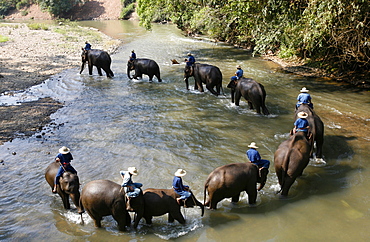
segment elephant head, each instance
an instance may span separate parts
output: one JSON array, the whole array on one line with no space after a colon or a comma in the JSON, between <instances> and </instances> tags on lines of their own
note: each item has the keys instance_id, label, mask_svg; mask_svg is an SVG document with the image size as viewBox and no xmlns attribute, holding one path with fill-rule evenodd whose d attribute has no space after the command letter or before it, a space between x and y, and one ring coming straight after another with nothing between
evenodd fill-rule
<instances>
[{"instance_id":1,"label":"elephant head","mask_svg":"<svg viewBox=\"0 0 370 242\"><path fill-rule=\"evenodd\" d=\"M86 62L88 62L88 50L86 50L83 48L82 47L81 60L82 58L82 63L81 67L80 74L83 72Z\"/></svg>"},{"instance_id":2,"label":"elephant head","mask_svg":"<svg viewBox=\"0 0 370 242\"><path fill-rule=\"evenodd\" d=\"M80 214L84 212L82 206L80 206L80 193L79 191L80 187L79 178L77 175L70 172L64 172L62 177L61 177L59 181L60 185L60 189L58 192L59 194L62 193L69 195L73 202L76 206Z\"/></svg>"},{"instance_id":3,"label":"elephant head","mask_svg":"<svg viewBox=\"0 0 370 242\"><path fill-rule=\"evenodd\" d=\"M189 191L191 192L191 196L181 203L184 207L190 207L199 206L201 209L202 210L201 215L202 217L204 214L204 205L196 199L196 198L192 192L193 191Z\"/></svg>"},{"instance_id":4,"label":"elephant head","mask_svg":"<svg viewBox=\"0 0 370 242\"><path fill-rule=\"evenodd\" d=\"M260 184L257 190L260 191L265 186L267 178L268 172L269 174L269 169L265 168L261 168L263 169L259 169L258 177L257 179L257 183L261 183Z\"/></svg>"},{"instance_id":5,"label":"elephant head","mask_svg":"<svg viewBox=\"0 0 370 242\"><path fill-rule=\"evenodd\" d=\"M188 78L194 75L194 67L186 65L184 71L184 80L186 84L186 89L189 90L189 87Z\"/></svg>"},{"instance_id":6,"label":"elephant head","mask_svg":"<svg viewBox=\"0 0 370 242\"><path fill-rule=\"evenodd\" d=\"M231 89L231 93L232 103L234 103L235 90L238 82L237 80L231 80L229 84L228 83L227 88L230 88Z\"/></svg>"},{"instance_id":7,"label":"elephant head","mask_svg":"<svg viewBox=\"0 0 370 242\"><path fill-rule=\"evenodd\" d=\"M132 61L128 61L127 66L127 74L129 79L132 79L131 75L130 77L130 72L135 69L134 61L136 61L134 60Z\"/></svg>"}]
</instances>

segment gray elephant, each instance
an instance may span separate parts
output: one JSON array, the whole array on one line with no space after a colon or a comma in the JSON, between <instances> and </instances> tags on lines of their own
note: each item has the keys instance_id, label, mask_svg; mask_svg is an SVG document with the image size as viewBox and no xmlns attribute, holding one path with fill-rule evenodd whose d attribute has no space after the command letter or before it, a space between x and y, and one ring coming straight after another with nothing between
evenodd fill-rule
<instances>
[{"instance_id":1,"label":"gray elephant","mask_svg":"<svg viewBox=\"0 0 370 242\"><path fill-rule=\"evenodd\" d=\"M222 87L222 74L219 68L215 66L206 64L205 64L196 63L191 66L186 65L186 66L184 70L184 80L186 84L186 89L189 90L189 83L188 81L189 77L193 76L195 80L195 84L194 88L195 90L199 90L200 92L204 92L203 85L202 83L206 84L206 88L213 94L217 96L220 95L220 91ZM216 87L216 91L215 92L214 87Z\"/></svg>"},{"instance_id":2,"label":"gray elephant","mask_svg":"<svg viewBox=\"0 0 370 242\"><path fill-rule=\"evenodd\" d=\"M158 82L162 82L162 80L160 76L160 70L159 66L154 60L142 58L138 58L131 61L129 60L127 64L127 74L129 79L132 79L130 75L130 73L133 69L135 72L135 76L134 74L133 79L142 78L143 73L149 76L149 80L151 83L153 78L155 75L158 80Z\"/></svg>"},{"instance_id":3,"label":"gray elephant","mask_svg":"<svg viewBox=\"0 0 370 242\"><path fill-rule=\"evenodd\" d=\"M152 224L152 216L160 216L168 213L168 222L172 222L175 220L182 224L185 224L185 220L180 210L180 206L188 207L192 207L197 206L201 207L202 211L201 217L204 213L204 208L203 204L198 201L190 190L191 196L187 199L185 201L181 200L181 206L177 203L176 198L181 197L172 189L157 189L149 188L144 191L144 199L145 203L144 216L147 224Z\"/></svg>"},{"instance_id":4,"label":"gray elephant","mask_svg":"<svg viewBox=\"0 0 370 242\"><path fill-rule=\"evenodd\" d=\"M80 72L80 74L83 72L86 62L88 62L89 75L92 75L93 66L96 66L99 75L102 76L102 73L101 68L105 71L108 78L112 78L114 75L111 69L110 70L111 62L111 58L109 54L106 51L95 49L86 50L82 48L82 52L83 51L81 55L82 59L82 64Z\"/></svg>"},{"instance_id":5,"label":"gray elephant","mask_svg":"<svg viewBox=\"0 0 370 242\"><path fill-rule=\"evenodd\" d=\"M245 191L248 195L248 200L251 205L256 204L257 192L257 183L260 183L258 191L262 189L266 182L269 170L265 168L259 170L255 164L248 162L244 163L234 163L222 166L217 168L209 174L204 186L204 205L212 209L217 209L217 203L226 198L232 198L232 202L238 202L241 191ZM207 195L206 197L207 191L209 196L206 202Z\"/></svg>"},{"instance_id":6,"label":"gray elephant","mask_svg":"<svg viewBox=\"0 0 370 242\"><path fill-rule=\"evenodd\" d=\"M324 125L322 121L318 115L310 108L308 104L302 104L296 109L295 114L295 120L298 118L297 115L300 112L306 112L308 115L307 119L310 128L309 131L313 136L313 139L316 143L316 159L321 160L323 156L322 152L323 153L322 149L324 141ZM315 148L312 145L312 149ZM312 155L313 149L311 152Z\"/></svg>"},{"instance_id":7,"label":"gray elephant","mask_svg":"<svg viewBox=\"0 0 370 242\"><path fill-rule=\"evenodd\" d=\"M62 174L64 175L59 180L60 184L57 188L57 192L61 198L65 209L70 209L70 205L69 198L71 198L77 209L80 214L84 212L83 206L80 206L79 200L80 198L79 185L80 187L79 178L77 175L67 171ZM60 166L59 162L55 161L48 166L45 171L45 178L52 190L54 186L54 180Z\"/></svg>"},{"instance_id":8,"label":"gray elephant","mask_svg":"<svg viewBox=\"0 0 370 242\"><path fill-rule=\"evenodd\" d=\"M82 190L80 202L94 221L96 227L101 227L101 221L104 216L112 215L118 224L119 230L124 231L126 226L129 226L131 222L130 216L126 208L127 206L127 201L124 190L125 189L121 189L121 185L109 180L94 180L85 185ZM136 214L136 217L134 223L134 228L136 228L144 212L144 201L142 193L137 197L130 199L130 206Z\"/></svg>"},{"instance_id":9,"label":"gray elephant","mask_svg":"<svg viewBox=\"0 0 370 242\"><path fill-rule=\"evenodd\" d=\"M268 115L269 111L265 105L266 93L263 85L250 78L242 78L236 81L232 80L227 87L232 89L231 90L232 104L235 100L235 105L238 106L242 95L248 103L250 109L256 108L256 113L261 114L261 108L264 115Z\"/></svg>"},{"instance_id":10,"label":"gray elephant","mask_svg":"<svg viewBox=\"0 0 370 242\"><path fill-rule=\"evenodd\" d=\"M287 196L290 188L296 179L298 177L302 175L303 171L306 167L308 165L313 141L312 137L307 140L306 134L300 131L291 136L280 144L274 155L274 164L277 177L281 188L280 192L283 197Z\"/></svg>"}]
</instances>

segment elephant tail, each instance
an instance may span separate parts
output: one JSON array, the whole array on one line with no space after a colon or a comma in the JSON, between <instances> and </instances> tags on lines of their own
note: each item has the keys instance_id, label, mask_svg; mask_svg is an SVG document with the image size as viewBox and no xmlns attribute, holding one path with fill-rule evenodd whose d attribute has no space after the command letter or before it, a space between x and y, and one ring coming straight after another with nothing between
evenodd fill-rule
<instances>
[{"instance_id":1,"label":"elephant tail","mask_svg":"<svg viewBox=\"0 0 370 242\"><path fill-rule=\"evenodd\" d=\"M81 225L84 225L83 214L83 212L80 213L81 221ZM81 196L79 200L79 205L82 210L83 211L84 211L81 199Z\"/></svg>"}]
</instances>

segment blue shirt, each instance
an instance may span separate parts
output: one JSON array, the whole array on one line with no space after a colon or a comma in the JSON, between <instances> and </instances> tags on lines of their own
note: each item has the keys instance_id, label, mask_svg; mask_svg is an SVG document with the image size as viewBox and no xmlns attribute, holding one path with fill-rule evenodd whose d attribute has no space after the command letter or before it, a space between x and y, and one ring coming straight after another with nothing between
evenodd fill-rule
<instances>
[{"instance_id":1,"label":"blue shirt","mask_svg":"<svg viewBox=\"0 0 370 242\"><path fill-rule=\"evenodd\" d=\"M130 54L132 55L130 56L131 60L137 59L136 58L136 54L134 52Z\"/></svg>"},{"instance_id":2,"label":"blue shirt","mask_svg":"<svg viewBox=\"0 0 370 242\"><path fill-rule=\"evenodd\" d=\"M180 177L175 176L173 180L173 181L172 185L175 190L175 191L179 192L187 190L185 189L190 187L189 186L183 185L182 180L182 178Z\"/></svg>"},{"instance_id":3,"label":"blue shirt","mask_svg":"<svg viewBox=\"0 0 370 242\"><path fill-rule=\"evenodd\" d=\"M243 76L243 70L242 69L238 69L235 74L236 74L238 80L239 79Z\"/></svg>"},{"instance_id":4,"label":"blue shirt","mask_svg":"<svg viewBox=\"0 0 370 242\"><path fill-rule=\"evenodd\" d=\"M195 59L194 56L190 55L192 56L189 56L187 63L189 65L191 65L195 63Z\"/></svg>"},{"instance_id":5,"label":"blue shirt","mask_svg":"<svg viewBox=\"0 0 370 242\"><path fill-rule=\"evenodd\" d=\"M309 124L307 120L308 119L304 119L301 118L297 119L294 123L294 124L296 127L296 132L299 131L307 132L308 131L307 126L309 126Z\"/></svg>"},{"instance_id":6,"label":"blue shirt","mask_svg":"<svg viewBox=\"0 0 370 242\"><path fill-rule=\"evenodd\" d=\"M72 160L73 160L72 154L70 153L66 154L62 154L60 153L55 157L60 159L60 163L64 165L69 165L71 161Z\"/></svg>"},{"instance_id":7,"label":"blue shirt","mask_svg":"<svg viewBox=\"0 0 370 242\"><path fill-rule=\"evenodd\" d=\"M307 104L311 103L311 98L310 94L306 93L300 93L297 98L298 102L301 103Z\"/></svg>"},{"instance_id":8,"label":"blue shirt","mask_svg":"<svg viewBox=\"0 0 370 242\"><path fill-rule=\"evenodd\" d=\"M91 49L91 45L88 43L87 42L84 49L86 50L90 50Z\"/></svg>"},{"instance_id":9,"label":"blue shirt","mask_svg":"<svg viewBox=\"0 0 370 242\"><path fill-rule=\"evenodd\" d=\"M259 153L256 149L250 148L252 149L249 149L246 153L248 157L249 160L253 163L261 160L261 158Z\"/></svg>"}]
</instances>

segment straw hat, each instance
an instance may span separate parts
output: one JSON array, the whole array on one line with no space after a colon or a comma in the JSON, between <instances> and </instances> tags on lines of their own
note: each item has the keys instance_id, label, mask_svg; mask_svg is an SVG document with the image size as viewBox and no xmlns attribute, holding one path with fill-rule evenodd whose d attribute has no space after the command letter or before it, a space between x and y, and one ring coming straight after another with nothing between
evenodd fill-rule
<instances>
[{"instance_id":1,"label":"straw hat","mask_svg":"<svg viewBox=\"0 0 370 242\"><path fill-rule=\"evenodd\" d=\"M248 147L257 149L259 147L257 147L255 142L253 142L249 145L248 146Z\"/></svg>"},{"instance_id":2,"label":"straw hat","mask_svg":"<svg viewBox=\"0 0 370 242\"><path fill-rule=\"evenodd\" d=\"M189 56L193 55L189 52L189 53L186 54Z\"/></svg>"},{"instance_id":3,"label":"straw hat","mask_svg":"<svg viewBox=\"0 0 370 242\"><path fill-rule=\"evenodd\" d=\"M241 69L241 66L239 65L236 66L237 69Z\"/></svg>"},{"instance_id":4,"label":"straw hat","mask_svg":"<svg viewBox=\"0 0 370 242\"><path fill-rule=\"evenodd\" d=\"M138 175L138 171L137 171L136 167L128 167L128 172L133 175Z\"/></svg>"},{"instance_id":5,"label":"straw hat","mask_svg":"<svg viewBox=\"0 0 370 242\"><path fill-rule=\"evenodd\" d=\"M63 146L63 147L59 149L59 153L64 154L68 154L70 151L70 149L65 146Z\"/></svg>"},{"instance_id":6,"label":"straw hat","mask_svg":"<svg viewBox=\"0 0 370 242\"><path fill-rule=\"evenodd\" d=\"M309 92L308 88L307 90L306 87L303 87L300 91L301 92Z\"/></svg>"},{"instance_id":7,"label":"straw hat","mask_svg":"<svg viewBox=\"0 0 370 242\"><path fill-rule=\"evenodd\" d=\"M307 118L308 116L308 114L307 113L302 111L303 112L300 112L297 114L298 118Z\"/></svg>"},{"instance_id":8,"label":"straw hat","mask_svg":"<svg viewBox=\"0 0 370 242\"><path fill-rule=\"evenodd\" d=\"M185 176L187 172L183 169L179 169L173 174L176 176L180 177Z\"/></svg>"}]
</instances>

